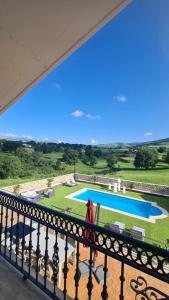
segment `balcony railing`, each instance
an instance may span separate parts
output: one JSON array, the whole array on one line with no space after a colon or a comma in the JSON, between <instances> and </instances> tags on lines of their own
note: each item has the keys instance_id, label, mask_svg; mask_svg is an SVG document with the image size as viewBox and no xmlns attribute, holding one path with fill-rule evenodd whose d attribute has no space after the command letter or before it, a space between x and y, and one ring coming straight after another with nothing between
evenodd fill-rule
<instances>
[{"instance_id":1,"label":"balcony railing","mask_svg":"<svg viewBox=\"0 0 169 300\"><path fill-rule=\"evenodd\" d=\"M53 299L73 299L77 300L84 299L100 299L104 300L109 299L132 300L169 299L169 251L154 246L116 233L96 225L92 225L74 217L68 215L22 199L19 197L0 191L0 255L2 256L23 274L23 278L30 280ZM87 240L85 231L89 233Z\"/></svg>"}]
</instances>

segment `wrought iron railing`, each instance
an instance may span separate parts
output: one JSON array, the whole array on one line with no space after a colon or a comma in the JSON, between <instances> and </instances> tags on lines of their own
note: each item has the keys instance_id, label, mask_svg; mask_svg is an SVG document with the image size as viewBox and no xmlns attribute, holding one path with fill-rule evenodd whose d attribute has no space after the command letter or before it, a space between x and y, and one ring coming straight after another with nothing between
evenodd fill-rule
<instances>
[{"instance_id":1,"label":"wrought iron railing","mask_svg":"<svg viewBox=\"0 0 169 300\"><path fill-rule=\"evenodd\" d=\"M154 245L163 249L169 250L169 239L167 240L166 241L153 238L150 236L146 234L144 237L144 241L150 244ZM84 220L85 218L85 214L78 213L73 211L70 209L66 209L59 207L55 205L51 205L51 209L52 208L58 211L65 213L70 213L68 214ZM122 233L123 234L127 236L131 236L132 238L131 229L125 227L125 228ZM110 224L99 219L97 225L100 225L102 227L109 227Z\"/></svg>"},{"instance_id":2,"label":"wrought iron railing","mask_svg":"<svg viewBox=\"0 0 169 300\"><path fill-rule=\"evenodd\" d=\"M45 292L53 299L73 299L77 300L84 299L100 299L104 300L109 299L125 299L129 300L136 299L169 299L169 252L143 242L121 235L98 226L89 224L84 221L68 215L22 199L16 196L0 191L0 255L2 256L22 273L24 279L29 279ZM88 239L86 239L86 230L90 233Z\"/></svg>"}]
</instances>

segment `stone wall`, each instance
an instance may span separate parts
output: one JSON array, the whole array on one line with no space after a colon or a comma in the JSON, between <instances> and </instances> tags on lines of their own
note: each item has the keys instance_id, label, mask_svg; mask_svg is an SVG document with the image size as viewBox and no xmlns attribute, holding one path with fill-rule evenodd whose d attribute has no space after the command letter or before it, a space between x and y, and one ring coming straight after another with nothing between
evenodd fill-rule
<instances>
[{"instance_id":1,"label":"stone wall","mask_svg":"<svg viewBox=\"0 0 169 300\"><path fill-rule=\"evenodd\" d=\"M134 181L122 180L121 183L121 185L126 187L128 190L139 191L156 195L160 195L164 196L169 197L169 186L154 184L139 182ZM76 174L75 179L76 177L76 180L84 182L88 182L96 184L105 185L112 184L118 181L114 178L109 178L105 177L88 175L80 174Z\"/></svg>"},{"instance_id":2,"label":"stone wall","mask_svg":"<svg viewBox=\"0 0 169 300\"><path fill-rule=\"evenodd\" d=\"M39 191L47 189L47 185L48 181L47 179L44 179L40 180L36 180L31 182L23 183L22 183L19 185L20 187L19 191L20 193L33 190L35 191ZM52 187L54 187L60 184L62 184L66 182L69 179L73 178L74 175L72 174L66 174L61 176L53 177ZM9 186L2 188L1 189L8 192L13 192L14 186L13 184L13 186Z\"/></svg>"},{"instance_id":3,"label":"stone wall","mask_svg":"<svg viewBox=\"0 0 169 300\"><path fill-rule=\"evenodd\" d=\"M146 183L138 182L134 181L122 180L121 185L126 187L128 190L139 191L156 195L160 195L164 196L169 197L169 186L161 185ZM98 184L106 186L106 185L111 184L117 182L117 179L98 176L87 175L81 174L76 174L75 177L77 181L88 182L95 184ZM19 193L33 190L38 191L44 190L47 189L47 183L48 183L47 179L41 179L43 180L38 180L30 182L20 184L20 186ZM73 178L74 174L65 174L67 175L58 176L53 178L52 187L65 183L67 180ZM8 186L6 187L0 189L10 192L13 192L14 186Z\"/></svg>"}]
</instances>

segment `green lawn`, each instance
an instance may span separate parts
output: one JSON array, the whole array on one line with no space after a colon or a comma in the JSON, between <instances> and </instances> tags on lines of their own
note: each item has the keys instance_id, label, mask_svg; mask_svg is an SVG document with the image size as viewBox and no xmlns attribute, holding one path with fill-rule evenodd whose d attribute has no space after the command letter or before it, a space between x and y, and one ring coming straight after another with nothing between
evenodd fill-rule
<instances>
[{"instance_id":1,"label":"green lawn","mask_svg":"<svg viewBox=\"0 0 169 300\"><path fill-rule=\"evenodd\" d=\"M116 213L112 211L104 209L101 209L100 214L100 226L106 226L101 222L106 223L111 223L117 221L122 222L126 224L126 228L129 229L134 225L145 229L146 237L146 241L156 245L160 245L164 247L163 243L169 243L169 230L168 232L169 224L169 217L165 218L166 219L157 220L155 224L145 221L140 220L136 218L126 216L122 214ZM78 184L77 186L73 187L60 186L55 189L55 197L48 199L43 199L39 203L51 208L58 210L63 209L71 214L75 216L75 214L81 215L81 218L85 219L86 208L85 204L65 198L65 196L70 194L80 189L85 187L89 187L94 188L100 190L106 190L105 188L83 183L85 184ZM169 211L169 199L167 198L157 197L134 192L127 192L126 195L138 198L155 202L160 206L164 208Z\"/></svg>"}]
</instances>

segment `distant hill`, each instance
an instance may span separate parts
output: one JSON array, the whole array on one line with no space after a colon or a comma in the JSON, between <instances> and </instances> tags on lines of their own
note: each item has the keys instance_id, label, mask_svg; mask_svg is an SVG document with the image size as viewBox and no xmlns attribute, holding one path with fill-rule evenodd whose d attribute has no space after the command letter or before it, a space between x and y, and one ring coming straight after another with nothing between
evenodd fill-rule
<instances>
[{"instance_id":1,"label":"distant hill","mask_svg":"<svg viewBox=\"0 0 169 300\"><path fill-rule=\"evenodd\" d=\"M162 139L151 141L146 142L126 143L119 143L101 144L97 145L98 147L107 148L124 148L122 149L136 146L158 146L156 147L161 146L168 146L169 148L169 138L164 138L166 139Z\"/></svg>"},{"instance_id":2,"label":"distant hill","mask_svg":"<svg viewBox=\"0 0 169 300\"><path fill-rule=\"evenodd\" d=\"M169 138L164 138L166 139L162 139L151 141L146 142L124 143L120 142L103 144L99 144L92 146L95 148L103 148L110 149L108 148L119 149L126 149L131 147L148 146L157 146L155 147L164 146L169 147ZM69 146L69 145L74 147L79 146L85 147L88 146L84 144L72 143L63 142L55 140L48 140L44 139L38 140L34 140L30 138L22 137L24 138L15 137L9 136L11 137L6 137L0 136L0 140L1 142L5 141L14 142L21 142L27 144L34 144L38 143L42 144L43 143L48 145L53 144L63 146Z\"/></svg>"},{"instance_id":3,"label":"distant hill","mask_svg":"<svg viewBox=\"0 0 169 300\"><path fill-rule=\"evenodd\" d=\"M159 146L162 145L166 145L167 146L168 145L169 147L169 138L164 138L166 139L163 139L152 141L141 143L139 144L146 145L155 145Z\"/></svg>"}]
</instances>

